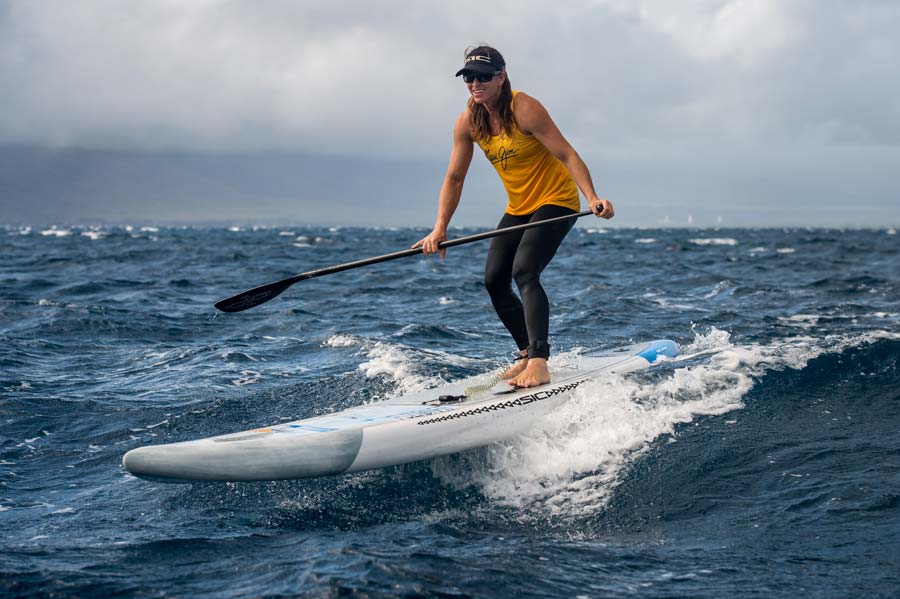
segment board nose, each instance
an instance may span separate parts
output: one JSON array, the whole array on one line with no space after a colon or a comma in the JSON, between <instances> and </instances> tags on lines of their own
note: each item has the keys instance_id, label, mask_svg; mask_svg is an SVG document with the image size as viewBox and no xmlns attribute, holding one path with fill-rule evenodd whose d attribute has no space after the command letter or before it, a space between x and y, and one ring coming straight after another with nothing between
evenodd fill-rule
<instances>
[{"instance_id":1,"label":"board nose","mask_svg":"<svg viewBox=\"0 0 900 599\"><path fill-rule=\"evenodd\" d=\"M135 476L148 477L159 476L160 457L159 452L157 447L141 447L128 451L123 457L123 465L126 470Z\"/></svg>"},{"instance_id":2,"label":"board nose","mask_svg":"<svg viewBox=\"0 0 900 599\"><path fill-rule=\"evenodd\" d=\"M638 354L652 364L660 357L673 358L677 356L679 351L679 347L674 341L668 340L659 340L653 342L645 349Z\"/></svg>"}]
</instances>

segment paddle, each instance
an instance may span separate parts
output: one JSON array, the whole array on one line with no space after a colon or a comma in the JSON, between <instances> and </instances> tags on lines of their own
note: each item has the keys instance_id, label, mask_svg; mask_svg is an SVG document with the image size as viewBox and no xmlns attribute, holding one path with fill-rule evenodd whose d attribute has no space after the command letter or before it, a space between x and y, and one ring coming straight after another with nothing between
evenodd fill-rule
<instances>
[{"instance_id":1,"label":"paddle","mask_svg":"<svg viewBox=\"0 0 900 599\"><path fill-rule=\"evenodd\" d=\"M298 274L284 279L260 286L219 301L214 306L221 311L231 313L242 311L256 306L273 299L295 283L309 279L352 269L419 254L423 251L420 247L332 266ZM504 228L441 242L439 248L448 248L518 231L562 221L579 218L594 213L590 210L568 215Z\"/></svg>"}]
</instances>

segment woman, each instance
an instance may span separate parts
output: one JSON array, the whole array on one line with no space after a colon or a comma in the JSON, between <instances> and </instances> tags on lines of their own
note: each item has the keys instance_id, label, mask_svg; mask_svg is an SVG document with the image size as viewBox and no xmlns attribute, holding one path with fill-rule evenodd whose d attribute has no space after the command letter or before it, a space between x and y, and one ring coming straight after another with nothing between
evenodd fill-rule
<instances>
[{"instance_id":1,"label":"woman","mask_svg":"<svg viewBox=\"0 0 900 599\"><path fill-rule=\"evenodd\" d=\"M508 204L497 228L506 227L575 213L580 209L579 188L595 215L608 219L614 216L613 205L607 200L598 198L587 167L558 129L545 109L536 99L511 89L502 55L495 48L480 46L467 52L464 65L455 75L463 77L470 93L467 107L456 120L453 133L453 146L449 167L440 191L437 219L432 232L411 247L422 247L424 254L440 253L443 258L446 252L437 245L447 239L447 228L460 199L464 181L473 155L474 144L478 144L500 175L508 195ZM549 302L540 282L540 275L574 223L572 219L492 238L486 263L485 284L498 315L514 339L519 350L518 361L504 375L512 386L529 387L551 382L546 360L549 356ZM514 279L522 301L511 291Z\"/></svg>"}]
</instances>

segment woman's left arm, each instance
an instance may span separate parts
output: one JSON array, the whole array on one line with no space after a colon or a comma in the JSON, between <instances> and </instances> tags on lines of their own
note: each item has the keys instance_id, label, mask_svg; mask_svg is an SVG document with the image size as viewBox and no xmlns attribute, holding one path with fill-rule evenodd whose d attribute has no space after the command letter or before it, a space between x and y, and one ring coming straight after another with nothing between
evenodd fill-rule
<instances>
[{"instance_id":1,"label":"woman's left arm","mask_svg":"<svg viewBox=\"0 0 900 599\"><path fill-rule=\"evenodd\" d=\"M565 138L551 118L548 112L538 100L520 92L515 98L515 116L518 128L524 133L533 135L539 141L558 159L566 166L580 190L587 200L590 207L598 216L609 219L615 215L611 201L597 197L589 170L578 154Z\"/></svg>"}]
</instances>

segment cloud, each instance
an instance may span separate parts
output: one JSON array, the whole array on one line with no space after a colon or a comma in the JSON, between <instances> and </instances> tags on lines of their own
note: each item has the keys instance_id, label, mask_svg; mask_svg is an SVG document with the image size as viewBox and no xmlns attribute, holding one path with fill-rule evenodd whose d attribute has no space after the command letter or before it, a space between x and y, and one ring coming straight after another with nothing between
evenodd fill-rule
<instances>
[{"instance_id":1,"label":"cloud","mask_svg":"<svg viewBox=\"0 0 900 599\"><path fill-rule=\"evenodd\" d=\"M787 12L788 3L771 0L691 1L674 3L663 0L611 0L605 3L614 10L635 16L650 28L655 29L670 37L675 44L691 56L702 61L734 60L743 65L752 65L765 60L767 56L785 47L798 34L798 25Z\"/></svg>"},{"instance_id":2,"label":"cloud","mask_svg":"<svg viewBox=\"0 0 900 599\"><path fill-rule=\"evenodd\" d=\"M571 134L597 146L643 149L647 144L724 141L731 143L897 143L900 120L894 98L900 87L892 62L900 47L891 25L900 16L895 2L872 1L823 6L810 0L707 0L673 3L661 0L563 2L551 9L542 3L499 1L488 11L479 3L393 2L359 3L148 0L136 3L90 0L73 3L40 3L12 0L0 17L0 69L5 109L0 117L0 142L57 146L175 148L219 151L281 148L343 153L386 151L406 157L422 152L445 153L450 121L465 103L465 89L450 75L460 60L462 47L483 37L506 52L513 81L542 99Z\"/></svg>"},{"instance_id":3,"label":"cloud","mask_svg":"<svg viewBox=\"0 0 900 599\"><path fill-rule=\"evenodd\" d=\"M900 52L900 4L892 0L824 3L814 0L563 0L552 4L534 1L380 2L197 0L39 2L8 0L0 5L0 145L19 144L40 147L228 153L274 151L381 159L447 161L453 118L465 107L466 89L453 75L467 45L487 41L505 53L513 85L539 98L579 152L592 162L638 174L684 170L753 177L757 168L776 169L783 178L808 171L808 163L835 165L873 188L888 185L892 170L866 171L865 164L889 164L900 144L900 77L894 63Z\"/></svg>"},{"instance_id":4,"label":"cloud","mask_svg":"<svg viewBox=\"0 0 900 599\"><path fill-rule=\"evenodd\" d=\"M357 139L367 139L417 126L416 107L429 105L435 96L446 95L448 81L423 75L435 69L428 56L396 33L375 12L345 17L326 3L173 2L155 1L132 3L89 1L82 3L11 3L3 19L0 47L0 64L6 108L0 122L0 140L7 143L33 143L58 146L178 148L216 150L281 147L343 151ZM404 109L412 113L400 121Z\"/></svg>"}]
</instances>

